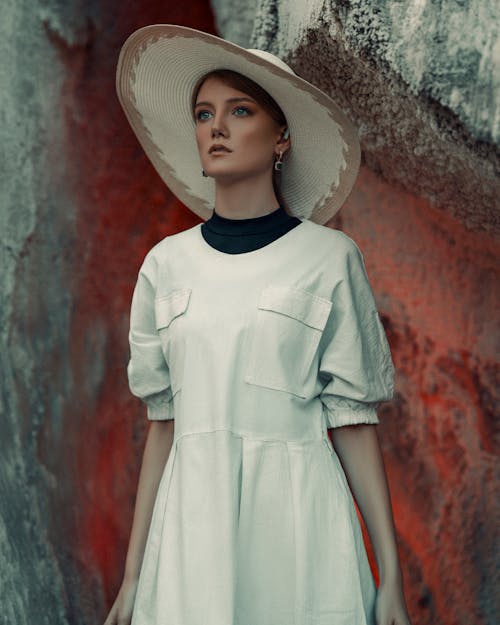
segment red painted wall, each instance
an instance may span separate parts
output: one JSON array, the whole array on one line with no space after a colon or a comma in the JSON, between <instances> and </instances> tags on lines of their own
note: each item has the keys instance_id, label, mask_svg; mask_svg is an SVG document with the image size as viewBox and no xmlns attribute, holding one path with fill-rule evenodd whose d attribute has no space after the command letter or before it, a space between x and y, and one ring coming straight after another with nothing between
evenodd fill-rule
<instances>
[{"instance_id":1,"label":"red painted wall","mask_svg":"<svg viewBox=\"0 0 500 625\"><path fill-rule=\"evenodd\" d=\"M54 474L67 476L50 496L50 532L65 580L68 618L71 623L97 623L111 606L121 581L147 424L143 407L129 392L126 379L129 309L133 289L140 265L147 251L161 238L194 225L200 220L173 197L152 168L129 127L115 94L115 71L120 47L128 35L141 26L153 23L175 23L214 32L213 17L208 1L199 0L185 3L144 2L124 4L120 2L103 3L98 27L90 25L86 41L78 46L70 45L55 33L48 33L68 71L60 104L67 131L64 158L71 163L72 205L67 208L75 214L77 234L72 251L71 283L64 286L72 299L68 364L73 381L71 392L63 398L63 448L54 453L54 434L49 421L45 423L39 439L39 457Z\"/></svg>"},{"instance_id":2,"label":"red painted wall","mask_svg":"<svg viewBox=\"0 0 500 625\"><path fill-rule=\"evenodd\" d=\"M352 194L334 223L357 241L364 253L365 261L391 348L396 369L395 399L381 407L379 432L387 468L406 579L406 592L414 625L433 623L442 625L493 624L499 614L495 546L497 542L499 505L495 492L498 481L499 436L495 420L499 386L498 343L498 244L485 233L471 233L461 224L425 202L386 185L367 169L362 170Z\"/></svg>"}]
</instances>

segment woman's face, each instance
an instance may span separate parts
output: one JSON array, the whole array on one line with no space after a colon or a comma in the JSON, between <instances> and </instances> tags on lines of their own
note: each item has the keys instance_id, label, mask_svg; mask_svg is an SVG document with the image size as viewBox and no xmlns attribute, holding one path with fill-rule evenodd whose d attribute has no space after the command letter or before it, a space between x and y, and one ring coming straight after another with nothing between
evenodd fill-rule
<instances>
[{"instance_id":1,"label":"woman's face","mask_svg":"<svg viewBox=\"0 0 500 625\"><path fill-rule=\"evenodd\" d=\"M267 172L271 172L275 157L281 149L284 153L290 142L278 142L284 129L254 100L247 94L227 85L216 77L210 77L202 85L197 96L195 109L196 139L202 166L206 174L222 182L234 182L245 178L263 175ZM214 145L223 145L227 149L211 151Z\"/></svg>"}]
</instances>

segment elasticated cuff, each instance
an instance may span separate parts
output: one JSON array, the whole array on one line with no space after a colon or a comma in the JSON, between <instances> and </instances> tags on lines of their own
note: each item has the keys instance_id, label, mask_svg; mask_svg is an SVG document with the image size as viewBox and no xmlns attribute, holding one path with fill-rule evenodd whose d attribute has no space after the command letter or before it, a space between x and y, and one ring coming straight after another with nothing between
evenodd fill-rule
<instances>
[{"instance_id":1,"label":"elasticated cuff","mask_svg":"<svg viewBox=\"0 0 500 625\"><path fill-rule=\"evenodd\" d=\"M376 407L371 405L358 409L342 407L329 408L323 404L323 408L326 419L327 428L335 428L349 425L364 424L378 424L379 422Z\"/></svg>"},{"instance_id":2,"label":"elasticated cuff","mask_svg":"<svg viewBox=\"0 0 500 625\"><path fill-rule=\"evenodd\" d=\"M166 420L174 418L173 401L171 401L155 405L151 404L147 404L147 418L150 420Z\"/></svg>"}]
</instances>

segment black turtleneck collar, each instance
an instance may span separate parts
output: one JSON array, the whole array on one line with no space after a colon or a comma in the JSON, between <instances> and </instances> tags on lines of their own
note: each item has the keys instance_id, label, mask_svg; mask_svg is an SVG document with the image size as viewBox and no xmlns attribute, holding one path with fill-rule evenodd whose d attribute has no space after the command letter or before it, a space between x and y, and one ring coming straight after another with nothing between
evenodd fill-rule
<instances>
[{"instance_id":1,"label":"black turtleneck collar","mask_svg":"<svg viewBox=\"0 0 500 625\"><path fill-rule=\"evenodd\" d=\"M211 217L201 225L202 235L206 242L220 251L232 254L242 253L258 249L270 243L301 223L300 219L289 215L282 206L267 214L252 218L234 219L221 216L214 210Z\"/></svg>"}]
</instances>

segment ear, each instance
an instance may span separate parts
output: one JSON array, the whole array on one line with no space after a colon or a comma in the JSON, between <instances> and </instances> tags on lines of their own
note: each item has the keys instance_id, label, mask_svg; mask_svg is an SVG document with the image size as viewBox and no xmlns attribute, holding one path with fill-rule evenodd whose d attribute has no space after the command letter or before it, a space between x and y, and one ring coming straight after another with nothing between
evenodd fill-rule
<instances>
[{"instance_id":1,"label":"ear","mask_svg":"<svg viewBox=\"0 0 500 625\"><path fill-rule=\"evenodd\" d=\"M287 126L282 126L280 136L277 142L277 146L281 152L286 152L290 148L291 142L289 135L289 130Z\"/></svg>"}]
</instances>

